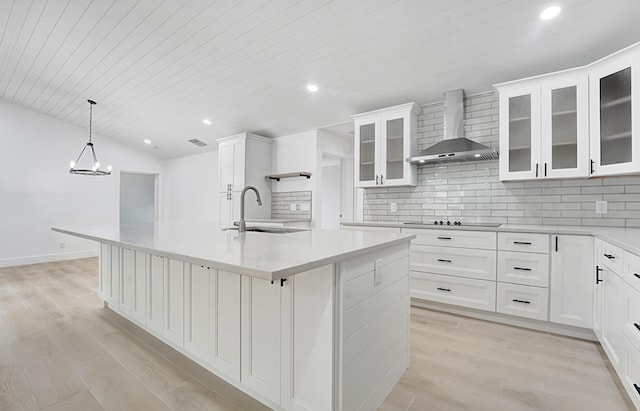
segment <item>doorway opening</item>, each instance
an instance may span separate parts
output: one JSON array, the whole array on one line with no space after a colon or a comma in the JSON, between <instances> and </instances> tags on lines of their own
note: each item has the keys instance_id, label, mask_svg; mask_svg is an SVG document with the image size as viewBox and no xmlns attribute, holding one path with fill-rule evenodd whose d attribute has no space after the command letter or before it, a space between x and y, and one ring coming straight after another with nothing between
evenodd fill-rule
<instances>
[{"instance_id":1,"label":"doorway opening","mask_svg":"<svg viewBox=\"0 0 640 411\"><path fill-rule=\"evenodd\" d=\"M119 197L120 201L119 210L119 224L153 223L157 221L157 174L151 174L128 172L120 172L120 188Z\"/></svg>"}]
</instances>

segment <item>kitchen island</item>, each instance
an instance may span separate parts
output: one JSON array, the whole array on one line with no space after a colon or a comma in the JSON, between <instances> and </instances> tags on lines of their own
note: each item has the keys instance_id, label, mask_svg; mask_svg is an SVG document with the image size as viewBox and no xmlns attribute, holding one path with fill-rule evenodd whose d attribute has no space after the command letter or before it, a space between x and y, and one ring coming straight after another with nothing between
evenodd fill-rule
<instances>
[{"instance_id":1,"label":"kitchen island","mask_svg":"<svg viewBox=\"0 0 640 411\"><path fill-rule=\"evenodd\" d=\"M409 243L416 235L319 230L302 231L283 234L225 231L214 225L153 224L149 225L97 226L52 228L58 232L100 242L100 294L108 307L232 384L275 410L374 410L380 405L409 364Z\"/></svg>"}]
</instances>

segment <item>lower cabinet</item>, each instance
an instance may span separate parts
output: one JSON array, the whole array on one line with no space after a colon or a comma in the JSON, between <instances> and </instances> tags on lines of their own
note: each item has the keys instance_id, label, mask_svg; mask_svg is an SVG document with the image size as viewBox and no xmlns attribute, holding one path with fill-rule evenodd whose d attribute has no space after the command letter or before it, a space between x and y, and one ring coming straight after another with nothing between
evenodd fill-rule
<instances>
[{"instance_id":1,"label":"lower cabinet","mask_svg":"<svg viewBox=\"0 0 640 411\"><path fill-rule=\"evenodd\" d=\"M146 286L147 290L147 301L146 326L158 335L162 335L164 331L164 318L165 312L164 308L165 280L165 272L167 269L168 261L165 257L156 255L150 255L150 269L148 275Z\"/></svg>"},{"instance_id":2,"label":"lower cabinet","mask_svg":"<svg viewBox=\"0 0 640 411\"><path fill-rule=\"evenodd\" d=\"M415 271L411 271L410 290L411 288L411 297L483 310L495 312L496 308L496 281L482 280L427 273Z\"/></svg>"},{"instance_id":3,"label":"lower cabinet","mask_svg":"<svg viewBox=\"0 0 640 411\"><path fill-rule=\"evenodd\" d=\"M273 401L280 402L280 299L281 287L266 280L248 276L242 276L242 286L241 352L242 363L240 379L244 385L267 398Z\"/></svg>"},{"instance_id":4,"label":"lower cabinet","mask_svg":"<svg viewBox=\"0 0 640 411\"><path fill-rule=\"evenodd\" d=\"M185 268L190 269L190 264L175 260L169 259L168 269L165 271L164 310L165 308L164 321L164 337L178 347L183 347L184 343L184 310Z\"/></svg>"},{"instance_id":5,"label":"lower cabinet","mask_svg":"<svg viewBox=\"0 0 640 411\"><path fill-rule=\"evenodd\" d=\"M602 278L604 282L602 308L602 336L601 343L611 362L616 370L620 369L620 360L623 347L622 327L623 319L622 301L623 295L623 279L610 269L605 266L601 272Z\"/></svg>"},{"instance_id":6,"label":"lower cabinet","mask_svg":"<svg viewBox=\"0 0 640 411\"><path fill-rule=\"evenodd\" d=\"M545 287L539 287L498 282L497 285L497 294L496 311L500 313L514 315L543 321L547 320L548 313L547 309L548 303L548 289Z\"/></svg>"},{"instance_id":7,"label":"lower cabinet","mask_svg":"<svg viewBox=\"0 0 640 411\"><path fill-rule=\"evenodd\" d=\"M550 288L550 310L549 321L584 328L592 328L594 285L595 281L593 267L593 238L589 236L563 235L553 235L552 240Z\"/></svg>"},{"instance_id":8,"label":"lower cabinet","mask_svg":"<svg viewBox=\"0 0 640 411\"><path fill-rule=\"evenodd\" d=\"M596 238L594 241L594 292L593 296L594 300L593 305L593 314L592 323L593 331L601 342L603 338L603 330L602 323L603 325L604 295L604 281L602 278L602 273L603 269L602 264L602 240Z\"/></svg>"},{"instance_id":9,"label":"lower cabinet","mask_svg":"<svg viewBox=\"0 0 640 411\"><path fill-rule=\"evenodd\" d=\"M203 266L191 265L191 269L186 278L185 309L185 350L230 377L240 381L240 276L235 274Z\"/></svg>"},{"instance_id":10,"label":"lower cabinet","mask_svg":"<svg viewBox=\"0 0 640 411\"><path fill-rule=\"evenodd\" d=\"M121 281L119 301L119 308L121 312L135 321L144 324L146 320L145 316L146 310L146 287L147 269L149 262L149 256L145 253L124 248L121 248Z\"/></svg>"},{"instance_id":11,"label":"lower cabinet","mask_svg":"<svg viewBox=\"0 0 640 411\"><path fill-rule=\"evenodd\" d=\"M99 290L101 298L113 307L119 307L120 269L120 247L107 244L101 244L100 257Z\"/></svg>"},{"instance_id":12,"label":"lower cabinet","mask_svg":"<svg viewBox=\"0 0 640 411\"><path fill-rule=\"evenodd\" d=\"M623 368L624 372L623 383L628 393L636 408L640 410L640 339L632 343L633 338L627 337L625 336L624 340L625 346L625 356Z\"/></svg>"}]
</instances>

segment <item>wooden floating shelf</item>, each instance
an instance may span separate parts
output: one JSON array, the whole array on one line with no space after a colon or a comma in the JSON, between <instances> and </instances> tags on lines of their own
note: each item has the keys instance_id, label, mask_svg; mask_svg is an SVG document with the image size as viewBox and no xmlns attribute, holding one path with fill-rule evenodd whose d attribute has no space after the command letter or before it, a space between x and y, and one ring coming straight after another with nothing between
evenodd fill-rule
<instances>
[{"instance_id":1,"label":"wooden floating shelf","mask_svg":"<svg viewBox=\"0 0 640 411\"><path fill-rule=\"evenodd\" d=\"M292 173L287 173L279 174L267 175L266 177L272 180L280 181L283 178L305 177L310 180L312 174L309 172L294 172Z\"/></svg>"}]
</instances>

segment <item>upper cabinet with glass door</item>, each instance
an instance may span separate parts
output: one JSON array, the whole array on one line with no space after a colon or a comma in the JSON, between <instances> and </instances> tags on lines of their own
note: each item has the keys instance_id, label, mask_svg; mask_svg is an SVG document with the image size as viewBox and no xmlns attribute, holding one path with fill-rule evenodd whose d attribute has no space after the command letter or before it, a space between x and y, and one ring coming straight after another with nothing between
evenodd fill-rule
<instances>
[{"instance_id":1,"label":"upper cabinet with glass door","mask_svg":"<svg viewBox=\"0 0 640 411\"><path fill-rule=\"evenodd\" d=\"M364 187L416 186L417 182L417 174L416 165L408 163L407 158L415 154L417 146L417 122L418 106L414 103L407 104L360 114L353 116L355 128L355 187Z\"/></svg>"},{"instance_id":2,"label":"upper cabinet with glass door","mask_svg":"<svg viewBox=\"0 0 640 411\"><path fill-rule=\"evenodd\" d=\"M499 127L501 152L499 170L501 180L521 180L549 178L588 177L589 136L588 131L588 80L586 72L580 69L542 76L496 85L500 98L500 118Z\"/></svg>"},{"instance_id":3,"label":"upper cabinet with glass door","mask_svg":"<svg viewBox=\"0 0 640 411\"><path fill-rule=\"evenodd\" d=\"M593 64L589 69L590 95L591 175L595 176L627 174L640 172L640 63L640 45L635 45Z\"/></svg>"}]
</instances>

